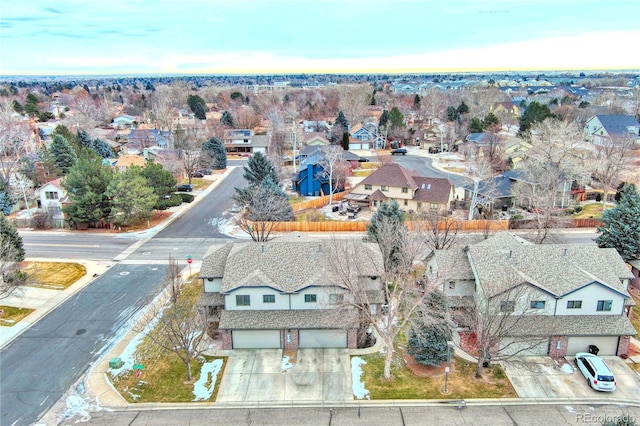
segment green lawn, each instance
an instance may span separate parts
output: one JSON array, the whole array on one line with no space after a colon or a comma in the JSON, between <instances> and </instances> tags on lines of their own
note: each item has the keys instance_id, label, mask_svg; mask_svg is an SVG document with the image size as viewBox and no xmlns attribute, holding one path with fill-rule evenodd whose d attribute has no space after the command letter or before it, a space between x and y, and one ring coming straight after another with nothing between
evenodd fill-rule
<instances>
[{"instance_id":1,"label":"green lawn","mask_svg":"<svg viewBox=\"0 0 640 426\"><path fill-rule=\"evenodd\" d=\"M392 399L449 399L517 397L517 396L501 367L496 365L488 369L484 369L484 377L480 379L475 379L475 371L476 365L465 361L457 357L453 359L448 384L449 393L445 395L442 391L445 379L444 374L438 374L432 377L423 377L415 374L405 366L404 362L399 355L394 362L392 368L393 380L387 381L383 379L384 356L380 353L361 357L368 363L362 366L363 372L362 379L366 389L370 392L371 400Z\"/></svg>"}]
</instances>

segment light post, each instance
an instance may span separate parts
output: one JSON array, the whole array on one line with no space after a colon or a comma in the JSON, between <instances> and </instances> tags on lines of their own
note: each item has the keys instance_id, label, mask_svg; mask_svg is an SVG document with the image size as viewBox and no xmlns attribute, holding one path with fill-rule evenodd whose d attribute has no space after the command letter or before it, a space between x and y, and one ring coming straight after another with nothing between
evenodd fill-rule
<instances>
[{"instance_id":1,"label":"light post","mask_svg":"<svg viewBox=\"0 0 640 426\"><path fill-rule=\"evenodd\" d=\"M448 378L450 370L451 358L451 348L453 347L454 343L453 341L447 341L447 365L445 368L445 383L443 391L443 393L447 394L448 392Z\"/></svg>"}]
</instances>

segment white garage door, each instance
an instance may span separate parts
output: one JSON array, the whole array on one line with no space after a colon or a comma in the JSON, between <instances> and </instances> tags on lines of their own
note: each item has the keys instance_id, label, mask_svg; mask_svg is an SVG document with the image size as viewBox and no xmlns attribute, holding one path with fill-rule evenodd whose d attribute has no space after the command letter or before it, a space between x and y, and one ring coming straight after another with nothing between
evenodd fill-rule
<instances>
[{"instance_id":1,"label":"white garage door","mask_svg":"<svg viewBox=\"0 0 640 426\"><path fill-rule=\"evenodd\" d=\"M346 330L300 330L299 339L299 348L347 348L347 334Z\"/></svg>"},{"instance_id":2,"label":"white garage door","mask_svg":"<svg viewBox=\"0 0 640 426\"><path fill-rule=\"evenodd\" d=\"M232 332L233 346L234 349L238 349L245 348L250 349L273 348L280 348L280 330L244 330L240 331L236 330Z\"/></svg>"},{"instance_id":3,"label":"white garage door","mask_svg":"<svg viewBox=\"0 0 640 426\"><path fill-rule=\"evenodd\" d=\"M588 352L589 345L595 345L598 347L599 351L598 355L616 355L619 337L617 336L577 336L575 337L569 337L567 351L567 355L574 355L579 352Z\"/></svg>"}]
</instances>

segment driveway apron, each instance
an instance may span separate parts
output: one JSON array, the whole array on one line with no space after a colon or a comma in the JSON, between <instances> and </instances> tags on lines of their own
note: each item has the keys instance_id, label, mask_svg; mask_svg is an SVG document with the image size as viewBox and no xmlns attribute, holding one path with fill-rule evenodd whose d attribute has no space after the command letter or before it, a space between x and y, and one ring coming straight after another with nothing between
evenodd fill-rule
<instances>
[{"instance_id":1,"label":"driveway apron","mask_svg":"<svg viewBox=\"0 0 640 426\"><path fill-rule=\"evenodd\" d=\"M216 401L223 402L297 401L340 401L353 400L349 356L348 349L301 349L297 351L297 359L293 368L282 370L282 349L265 349L263 350L236 350L229 356Z\"/></svg>"}]
</instances>

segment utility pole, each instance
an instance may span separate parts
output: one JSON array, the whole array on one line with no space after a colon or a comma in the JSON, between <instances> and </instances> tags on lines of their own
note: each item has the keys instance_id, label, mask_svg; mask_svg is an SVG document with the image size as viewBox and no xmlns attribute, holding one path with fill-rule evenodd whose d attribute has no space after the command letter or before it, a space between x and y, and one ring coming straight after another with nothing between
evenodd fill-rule
<instances>
[{"instance_id":1,"label":"utility pole","mask_svg":"<svg viewBox=\"0 0 640 426\"><path fill-rule=\"evenodd\" d=\"M296 159L297 139L296 129L295 118L293 121L293 131L292 135L293 141L293 172L295 173L297 172L296 167Z\"/></svg>"}]
</instances>

